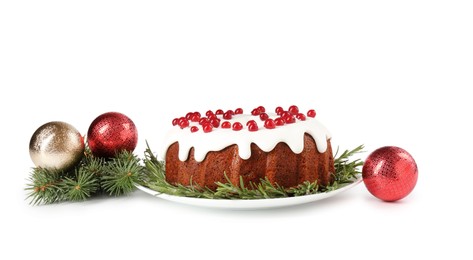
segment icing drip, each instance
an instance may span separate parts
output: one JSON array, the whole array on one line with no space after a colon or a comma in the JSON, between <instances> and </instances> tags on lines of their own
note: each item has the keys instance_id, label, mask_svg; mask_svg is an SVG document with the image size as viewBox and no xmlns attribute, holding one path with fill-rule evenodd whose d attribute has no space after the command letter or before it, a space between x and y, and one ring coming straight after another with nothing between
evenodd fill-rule
<instances>
[{"instance_id":1,"label":"icing drip","mask_svg":"<svg viewBox=\"0 0 473 260\"><path fill-rule=\"evenodd\" d=\"M219 151L235 143L238 147L239 155L244 160L251 158L251 144L254 143L261 149L266 152L270 152L278 143L283 142L287 144L294 153L298 154L302 152L304 147L304 134L306 133L312 136L316 143L317 149L320 153L324 153L327 148L327 141L331 136L328 130L315 118L308 118L304 121L296 120L295 123L279 126L274 129L265 129L263 126L264 122L257 117L250 115L240 114L242 115L236 115L231 119L225 121L242 123L243 127L242 131L233 131L232 129L214 128L212 132L208 133L201 131L192 133L188 127L182 129L178 126L174 126L172 130L166 135L160 155L165 158L166 152L170 145L176 142L179 142L179 160L186 161L189 155L190 149L194 146L194 157L197 162L202 162L209 151ZM248 131L246 124L250 120L255 120L261 128L255 132ZM199 126L198 122L190 122L189 127L195 126ZM269 114L270 118L275 119L277 114Z\"/></svg>"}]
</instances>

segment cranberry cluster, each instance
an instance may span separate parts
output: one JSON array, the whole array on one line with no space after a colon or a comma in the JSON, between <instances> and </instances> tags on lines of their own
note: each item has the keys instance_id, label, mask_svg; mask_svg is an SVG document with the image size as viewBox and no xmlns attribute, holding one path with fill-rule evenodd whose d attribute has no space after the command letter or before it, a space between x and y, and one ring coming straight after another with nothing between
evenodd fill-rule
<instances>
[{"instance_id":1,"label":"cranberry cluster","mask_svg":"<svg viewBox=\"0 0 473 260\"><path fill-rule=\"evenodd\" d=\"M236 115L243 114L243 108L238 108L234 110L228 110L225 112L221 109L219 109L214 112L210 110L206 112L204 117L198 112L188 112L185 117L175 118L172 122L173 127L178 125L181 129L188 128L191 122L197 122L205 133L211 132L215 128L220 127L226 129L231 129L235 131L239 131L243 129L243 125L239 122L235 122L232 124L228 121L221 122L222 120L230 120ZM275 110L278 117L274 119L270 119L264 107L260 106L252 110L251 114L264 122L264 127L268 129L273 129L279 126L295 123L296 119L302 121L306 121L306 115L299 112L299 108L293 104L286 110L279 106ZM249 131L253 132L259 129L257 122L254 120L249 120L246 124ZM316 114L315 110L312 109L307 111L307 116L314 118ZM198 126L191 126L189 131L194 132L200 131Z\"/></svg>"}]
</instances>

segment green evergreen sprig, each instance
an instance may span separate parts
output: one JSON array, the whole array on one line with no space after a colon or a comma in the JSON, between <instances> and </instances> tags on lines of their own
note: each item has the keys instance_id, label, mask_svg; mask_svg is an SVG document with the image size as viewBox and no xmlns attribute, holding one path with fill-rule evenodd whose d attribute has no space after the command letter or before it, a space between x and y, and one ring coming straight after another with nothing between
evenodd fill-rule
<instances>
[{"instance_id":1,"label":"green evergreen sprig","mask_svg":"<svg viewBox=\"0 0 473 260\"><path fill-rule=\"evenodd\" d=\"M111 159L106 159L94 157L88 148L86 150L85 155L79 165L70 170L61 172L57 171L53 171L41 168L34 168L29 178L26 190L29 191L28 198L33 205L44 204L48 204L65 201L84 201L96 195L105 194L112 196L116 196L125 195L135 190L135 184L143 173L143 167L140 163L141 160L132 153L125 151L118 153L116 157Z\"/></svg>"},{"instance_id":2,"label":"green evergreen sprig","mask_svg":"<svg viewBox=\"0 0 473 260\"><path fill-rule=\"evenodd\" d=\"M112 159L104 168L104 174L101 179L102 181L102 188L110 195L114 196L118 196L130 193L136 188L135 183L137 183L139 179L142 172L143 166L140 165L140 159L133 154L129 152L121 152L117 157Z\"/></svg>"},{"instance_id":3,"label":"green evergreen sprig","mask_svg":"<svg viewBox=\"0 0 473 260\"><path fill-rule=\"evenodd\" d=\"M84 168L80 168L76 170L74 177L65 177L61 180L60 185L64 194L64 199L72 201L79 201L88 199L92 195L98 192L100 188L100 184L99 179L93 172L88 171Z\"/></svg>"},{"instance_id":4,"label":"green evergreen sprig","mask_svg":"<svg viewBox=\"0 0 473 260\"><path fill-rule=\"evenodd\" d=\"M65 192L63 190L61 173L40 168L34 168L32 173L29 179L29 183L27 188L30 192L27 199L31 199L31 204L48 204L58 202L64 200L64 196Z\"/></svg>"},{"instance_id":5,"label":"green evergreen sprig","mask_svg":"<svg viewBox=\"0 0 473 260\"><path fill-rule=\"evenodd\" d=\"M344 152L337 158L338 150L335 156L334 165L335 165L334 182L327 186L318 185L317 181L313 182L307 181L295 187L289 188L284 188L276 184L272 184L268 179L262 179L259 184L250 183L249 187L246 187L241 176L239 185L232 184L227 176L225 175L227 183L217 183L217 189L213 191L195 184L187 186L179 184L176 185L168 183L165 178L165 171L164 162L158 160L149 147L146 149L144 161L145 167L145 178L138 183L160 193L179 196L214 199L258 199L281 198L308 195L331 191L338 189L360 178L360 168L363 164L362 160L350 158L363 151L363 144L352 150Z\"/></svg>"}]
</instances>

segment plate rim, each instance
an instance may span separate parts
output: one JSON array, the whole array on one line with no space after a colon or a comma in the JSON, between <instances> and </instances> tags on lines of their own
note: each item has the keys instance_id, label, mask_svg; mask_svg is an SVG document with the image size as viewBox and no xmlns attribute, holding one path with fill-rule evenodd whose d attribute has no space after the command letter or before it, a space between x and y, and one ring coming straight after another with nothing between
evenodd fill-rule
<instances>
[{"instance_id":1,"label":"plate rim","mask_svg":"<svg viewBox=\"0 0 473 260\"><path fill-rule=\"evenodd\" d=\"M135 185L139 190L155 197L182 204L201 207L227 209L257 209L272 208L294 206L304 204L321 200L332 197L338 194L348 190L354 187L363 181L361 174L359 174L353 182L345 185L337 189L332 191L314 194L300 196L281 198L257 199L215 199L177 196L164 193L160 193L142 185L136 183Z\"/></svg>"}]
</instances>

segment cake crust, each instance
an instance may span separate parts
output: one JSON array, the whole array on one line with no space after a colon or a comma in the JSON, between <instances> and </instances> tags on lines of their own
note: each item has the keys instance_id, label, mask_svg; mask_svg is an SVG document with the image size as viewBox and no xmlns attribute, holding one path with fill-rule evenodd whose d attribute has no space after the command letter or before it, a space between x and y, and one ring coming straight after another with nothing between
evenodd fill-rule
<instances>
[{"instance_id":1,"label":"cake crust","mask_svg":"<svg viewBox=\"0 0 473 260\"><path fill-rule=\"evenodd\" d=\"M217 187L217 182L226 183L225 174L234 185L239 185L241 177L245 186L249 187L250 183L258 184L260 180L266 178L273 184L277 184L283 187L288 188L296 186L305 181L313 182L317 180L320 185L327 185L333 182L334 164L330 139L327 139L327 148L325 152L321 153L317 150L315 141L310 134L304 134L304 147L301 153L297 154L293 152L289 146L283 142L279 142L270 152L266 152L261 149L254 143L251 144L251 156L247 160L243 159L239 156L238 145L233 144L219 151L212 151L208 152L204 160L199 162L194 158L194 148L190 149L187 160L183 161L179 160L179 143L176 142L170 145L166 153L166 179L169 183L187 185L196 184L202 187L206 187L214 191Z\"/></svg>"}]
</instances>

